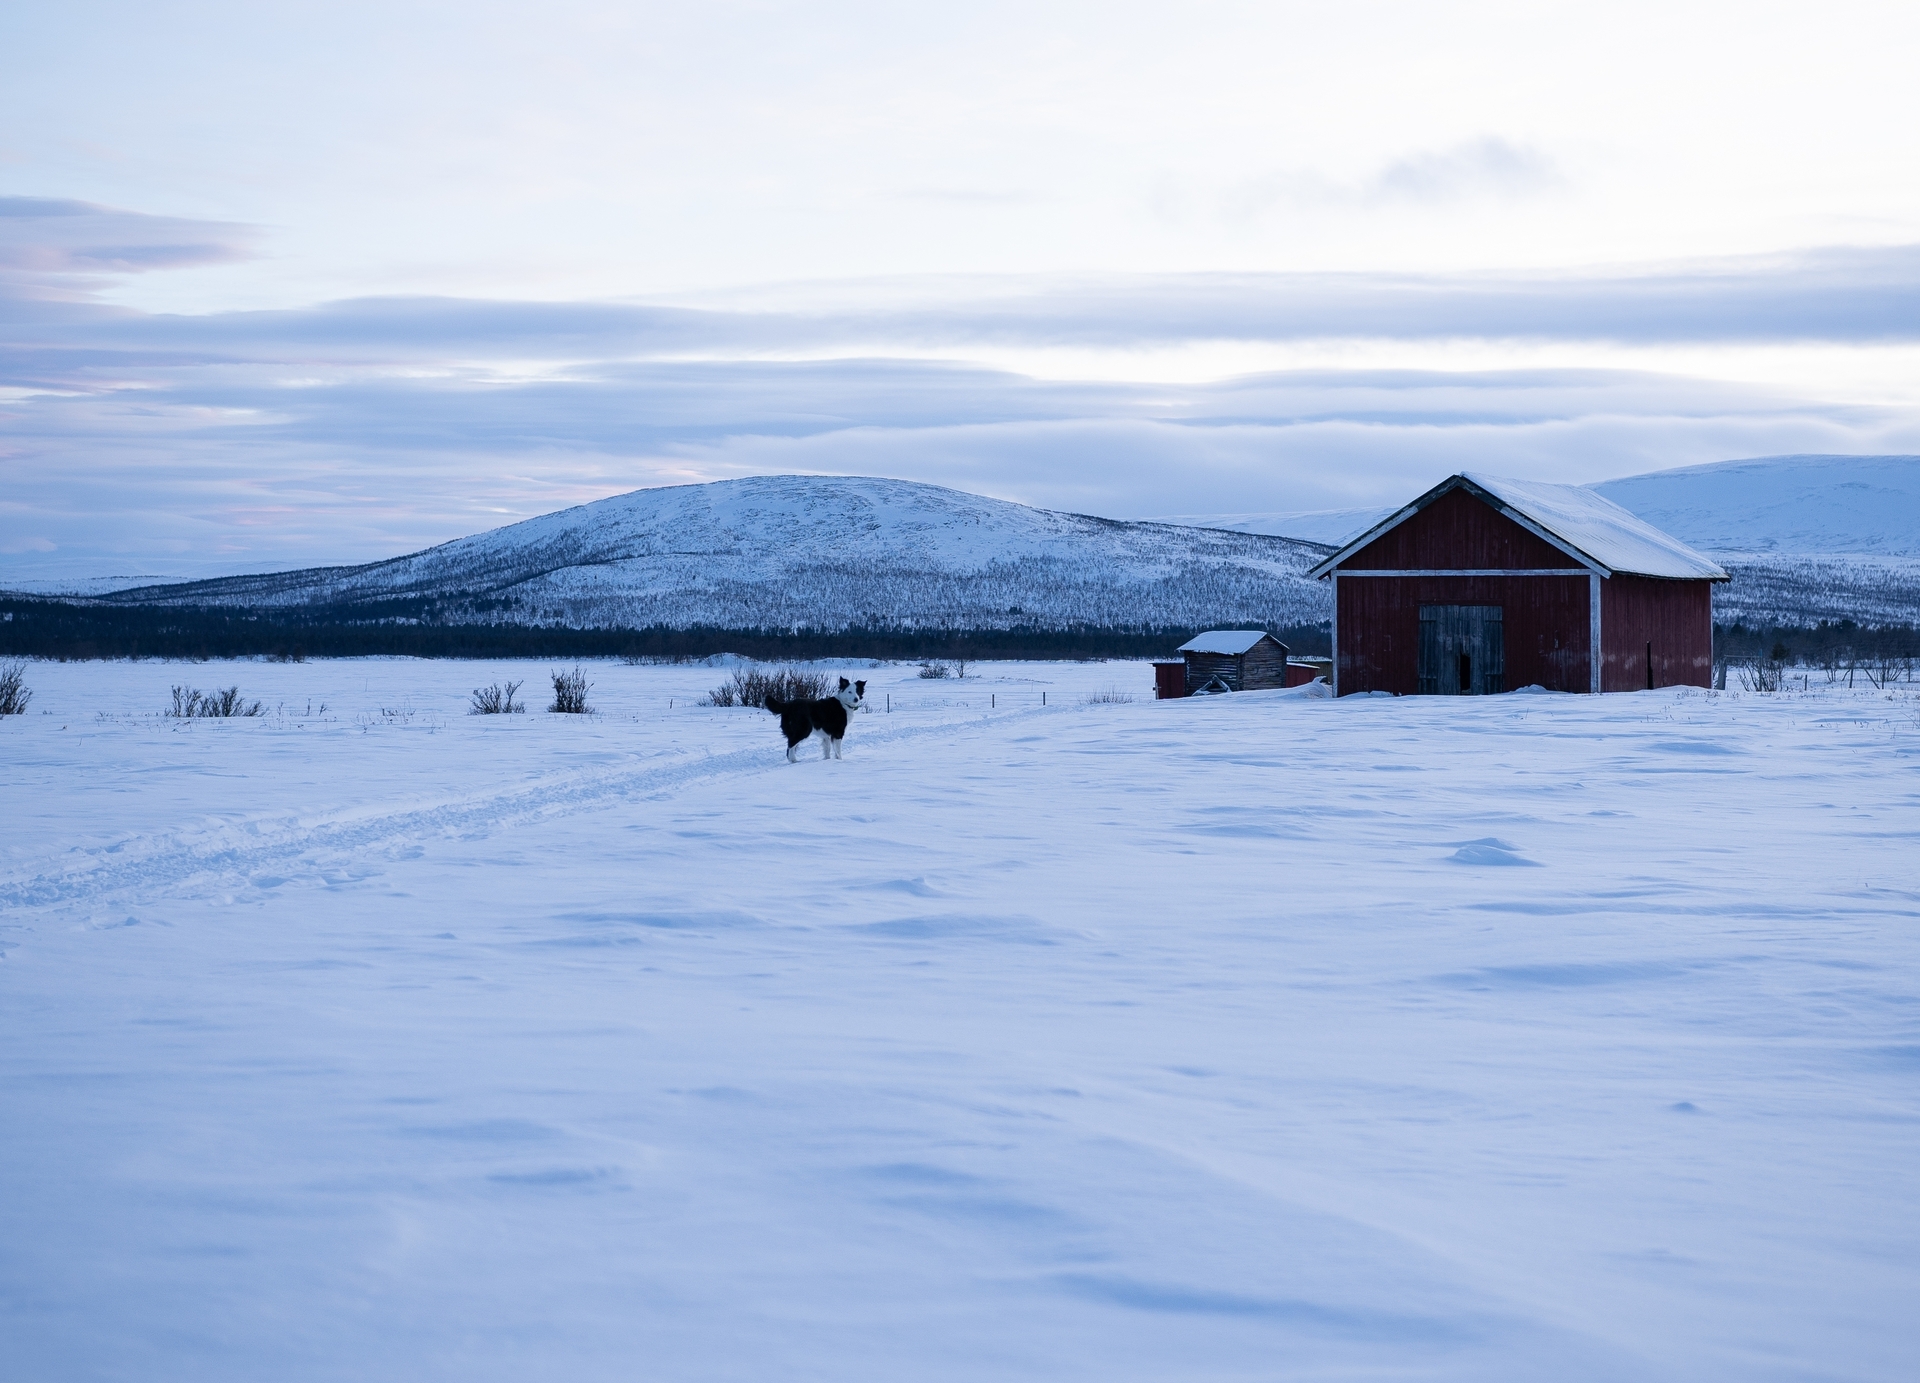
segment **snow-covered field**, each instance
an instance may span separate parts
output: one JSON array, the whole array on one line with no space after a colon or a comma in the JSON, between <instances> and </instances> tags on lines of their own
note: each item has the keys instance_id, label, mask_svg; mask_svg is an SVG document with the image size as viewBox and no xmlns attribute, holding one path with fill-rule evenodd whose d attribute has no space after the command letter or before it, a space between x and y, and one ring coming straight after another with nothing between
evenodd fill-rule
<instances>
[{"instance_id":1,"label":"snow-covered field","mask_svg":"<svg viewBox=\"0 0 1920 1383\"><path fill-rule=\"evenodd\" d=\"M591 665L595 718L542 715L545 667L380 661L278 665L34 664L30 713L0 727L0 1377L39 1380L1912 1379L1920 1327L1920 698L1869 692L1327 701L1291 692L1155 704L1143 665L991 665L959 685L878 669L842 762L788 765L767 714L689 706L718 671ZM283 713L229 722L162 720L170 683L239 685ZM470 687L527 676L531 715L466 717Z\"/></svg>"}]
</instances>

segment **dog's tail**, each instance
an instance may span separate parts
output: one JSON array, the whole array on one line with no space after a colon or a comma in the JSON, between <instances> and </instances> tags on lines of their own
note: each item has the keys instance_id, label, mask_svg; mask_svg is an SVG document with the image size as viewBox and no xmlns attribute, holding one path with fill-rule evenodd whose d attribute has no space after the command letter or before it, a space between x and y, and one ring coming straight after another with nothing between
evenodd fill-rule
<instances>
[{"instance_id":1,"label":"dog's tail","mask_svg":"<svg viewBox=\"0 0 1920 1383\"><path fill-rule=\"evenodd\" d=\"M764 702L765 709L777 715L782 713L791 703L777 696L769 695Z\"/></svg>"}]
</instances>

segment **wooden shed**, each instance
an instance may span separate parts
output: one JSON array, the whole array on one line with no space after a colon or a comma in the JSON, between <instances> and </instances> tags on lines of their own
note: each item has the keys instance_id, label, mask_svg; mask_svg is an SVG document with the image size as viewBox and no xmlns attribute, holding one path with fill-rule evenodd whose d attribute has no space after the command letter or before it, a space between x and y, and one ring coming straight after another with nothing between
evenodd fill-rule
<instances>
[{"instance_id":1,"label":"wooden shed","mask_svg":"<svg viewBox=\"0 0 1920 1383\"><path fill-rule=\"evenodd\" d=\"M1200 634L1178 648L1185 661L1185 695L1195 695L1216 678L1230 691L1269 689L1283 687L1289 649L1264 631L1222 630Z\"/></svg>"},{"instance_id":2,"label":"wooden shed","mask_svg":"<svg viewBox=\"0 0 1920 1383\"><path fill-rule=\"evenodd\" d=\"M1566 692L1626 691L1678 685L1709 686L1712 661L1711 585L1730 578L1719 565L1584 487L1519 481L1464 472L1454 475L1342 547L1312 572L1334 586L1334 693L1485 694L1531 685Z\"/></svg>"}]
</instances>

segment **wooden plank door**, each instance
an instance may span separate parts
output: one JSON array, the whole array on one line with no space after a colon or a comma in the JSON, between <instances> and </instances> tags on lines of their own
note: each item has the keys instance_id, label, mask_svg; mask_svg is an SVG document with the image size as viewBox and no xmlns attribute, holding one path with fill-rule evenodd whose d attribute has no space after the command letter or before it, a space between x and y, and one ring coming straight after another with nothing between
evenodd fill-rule
<instances>
[{"instance_id":1,"label":"wooden plank door","mask_svg":"<svg viewBox=\"0 0 1920 1383\"><path fill-rule=\"evenodd\" d=\"M1417 691L1421 694L1456 695L1492 694L1504 691L1504 608L1499 606L1431 605L1419 608L1419 639L1417 657Z\"/></svg>"}]
</instances>

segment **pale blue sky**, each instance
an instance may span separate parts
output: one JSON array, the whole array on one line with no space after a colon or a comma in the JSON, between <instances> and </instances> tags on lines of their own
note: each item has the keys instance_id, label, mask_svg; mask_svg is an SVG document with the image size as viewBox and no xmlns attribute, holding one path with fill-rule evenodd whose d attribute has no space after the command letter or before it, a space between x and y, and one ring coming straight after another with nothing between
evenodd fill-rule
<instances>
[{"instance_id":1,"label":"pale blue sky","mask_svg":"<svg viewBox=\"0 0 1920 1383\"><path fill-rule=\"evenodd\" d=\"M1920 47L1920 11L1909 5L783 5L78 5L13 7L0 25L0 581L117 573L166 575L371 559L639 485L788 470L889 474L1115 516L1339 507L1390 501L1461 465L1576 481L1767 452L1920 451L1920 101L1905 64Z\"/></svg>"}]
</instances>

